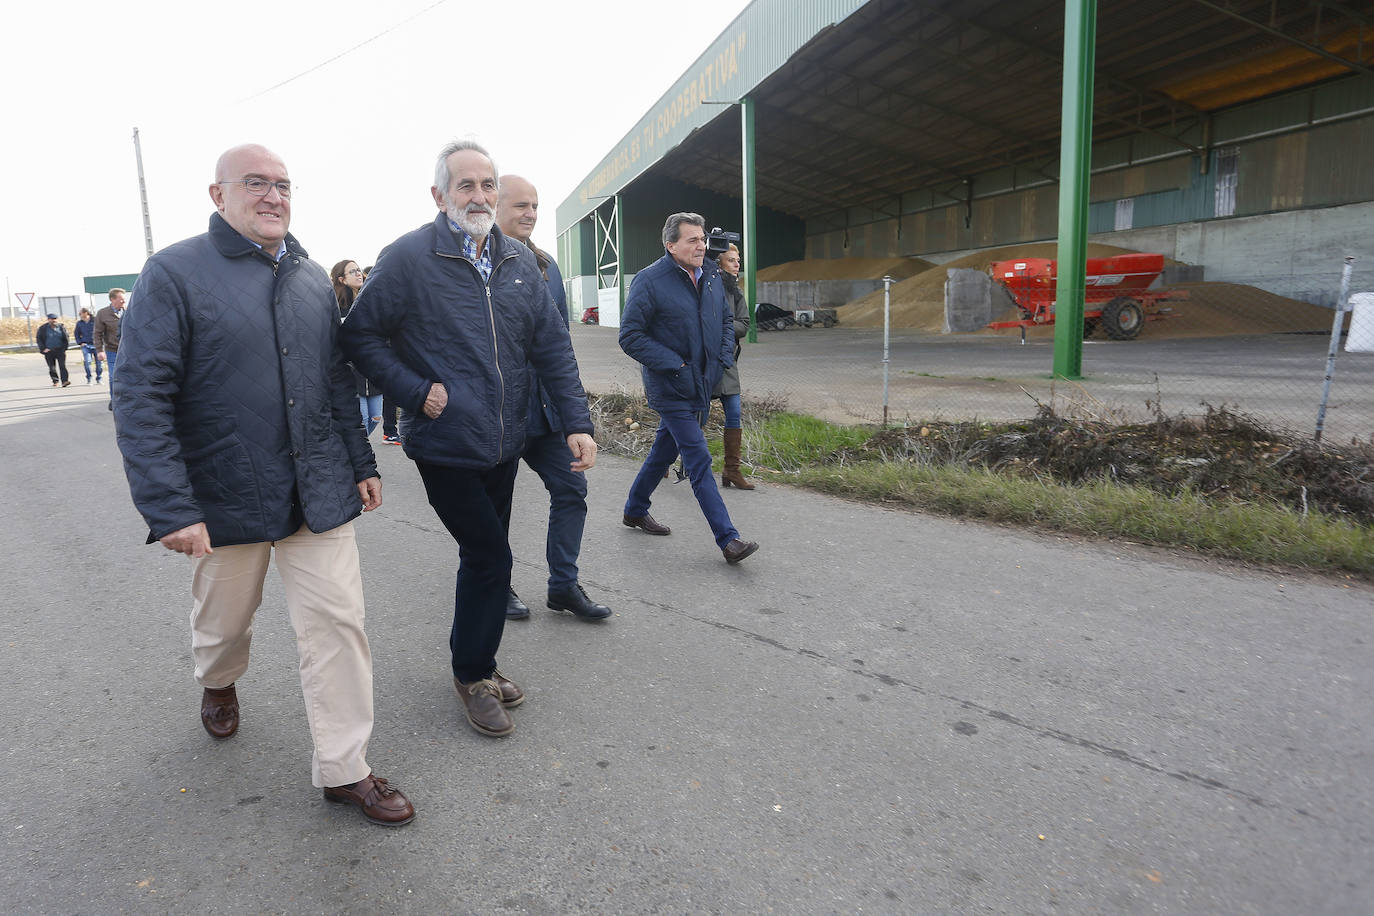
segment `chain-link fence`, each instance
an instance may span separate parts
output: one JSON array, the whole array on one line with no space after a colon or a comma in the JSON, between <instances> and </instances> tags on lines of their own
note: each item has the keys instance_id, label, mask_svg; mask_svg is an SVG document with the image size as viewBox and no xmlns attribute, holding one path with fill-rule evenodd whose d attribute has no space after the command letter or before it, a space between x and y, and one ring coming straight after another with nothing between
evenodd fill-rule
<instances>
[{"instance_id":1,"label":"chain-link fence","mask_svg":"<svg viewBox=\"0 0 1374 916\"><path fill-rule=\"evenodd\" d=\"M1020 326L945 334L944 269L936 268L893 285L888 295L891 330L884 336L881 289L837 311L837 326L792 324L759 332L758 343L745 346L740 364L744 396L782 400L792 410L843 423L918 422L928 420L1012 420L1034 416L1042 404L1062 413L1123 422L1139 421L1157 414L1190 415L1221 407L1246 414L1278 432L1314 437L1325 393L1324 442L1374 441L1374 299L1356 300L1356 311L1344 313L1337 348L1331 350L1335 310L1240 284L1193 282L1170 284L1159 296L1128 293L1103 299L1098 288L1089 292L1079 380L1054 379L1056 327L1027 311L1028 297L992 317L1003 322L1027 319L1024 340ZM615 328L578 327L573 336L586 387L592 392L641 390L638 367L618 350ZM1350 293L1374 291L1374 263L1353 266ZM1332 264L1332 289L1338 288L1344 265L1338 258ZM930 302L932 284L940 290L938 303ZM1123 298L1135 304L1130 308L1113 300Z\"/></svg>"}]
</instances>

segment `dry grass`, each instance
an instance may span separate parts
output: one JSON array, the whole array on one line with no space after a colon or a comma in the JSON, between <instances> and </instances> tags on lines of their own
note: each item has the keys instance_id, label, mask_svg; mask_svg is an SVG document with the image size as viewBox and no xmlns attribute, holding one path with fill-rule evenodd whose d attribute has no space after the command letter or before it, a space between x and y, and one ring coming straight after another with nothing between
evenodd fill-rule
<instances>
[{"instance_id":1,"label":"dry grass","mask_svg":"<svg viewBox=\"0 0 1374 916\"><path fill-rule=\"evenodd\" d=\"M43 322L35 317L31 322L24 318L0 318L0 345L23 345L31 343L32 335ZM73 334L74 323L68 319L60 322L67 326L69 337Z\"/></svg>"}]
</instances>

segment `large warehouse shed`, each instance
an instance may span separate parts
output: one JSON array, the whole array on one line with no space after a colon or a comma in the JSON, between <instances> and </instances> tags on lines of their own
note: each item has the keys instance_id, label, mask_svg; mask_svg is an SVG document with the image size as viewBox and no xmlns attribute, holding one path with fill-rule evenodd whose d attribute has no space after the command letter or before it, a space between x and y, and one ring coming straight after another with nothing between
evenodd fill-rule
<instances>
[{"instance_id":1,"label":"large warehouse shed","mask_svg":"<svg viewBox=\"0 0 1374 916\"><path fill-rule=\"evenodd\" d=\"M615 324L627 277L663 254L658 232L667 213L692 209L726 230L755 230L746 247L748 271L802 258L918 256L939 264L977 250L1057 238L1061 179L1061 99L1065 76L1066 3L1031 0L757 0L745 9L558 208L559 257L575 307L602 304L602 323ZM1366 165L1374 136L1374 4L1293 0L1153 0L1106 4L1069 0L1087 11L1092 89L1086 213L1091 241L1159 252L1205 271L1206 279L1239 282L1314 304L1333 305L1340 277L1331 265L1347 253L1374 253L1374 170ZM1084 59L1070 55L1069 78Z\"/></svg>"}]
</instances>

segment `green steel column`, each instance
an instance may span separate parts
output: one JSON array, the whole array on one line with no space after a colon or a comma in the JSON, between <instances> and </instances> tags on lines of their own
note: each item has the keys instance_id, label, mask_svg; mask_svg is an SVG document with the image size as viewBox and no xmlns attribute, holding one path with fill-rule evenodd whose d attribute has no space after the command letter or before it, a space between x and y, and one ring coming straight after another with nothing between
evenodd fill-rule
<instances>
[{"instance_id":1,"label":"green steel column","mask_svg":"<svg viewBox=\"0 0 1374 916\"><path fill-rule=\"evenodd\" d=\"M1061 141L1061 171L1059 193L1056 310L1053 374L1056 378L1081 379L1085 298L1087 214L1093 113L1093 76L1095 56L1096 0L1066 0L1063 61Z\"/></svg>"},{"instance_id":2,"label":"green steel column","mask_svg":"<svg viewBox=\"0 0 1374 916\"><path fill-rule=\"evenodd\" d=\"M756 300L756 256L757 252L756 233L755 142L754 103L749 96L741 100L742 167L743 177L743 251L745 291L750 316L747 342L757 343Z\"/></svg>"},{"instance_id":3,"label":"green steel column","mask_svg":"<svg viewBox=\"0 0 1374 916\"><path fill-rule=\"evenodd\" d=\"M615 217L615 233L616 237L614 246L617 268L618 310L619 314L623 320L626 296L623 242L623 206L624 200L622 195L618 193L614 197Z\"/></svg>"}]
</instances>

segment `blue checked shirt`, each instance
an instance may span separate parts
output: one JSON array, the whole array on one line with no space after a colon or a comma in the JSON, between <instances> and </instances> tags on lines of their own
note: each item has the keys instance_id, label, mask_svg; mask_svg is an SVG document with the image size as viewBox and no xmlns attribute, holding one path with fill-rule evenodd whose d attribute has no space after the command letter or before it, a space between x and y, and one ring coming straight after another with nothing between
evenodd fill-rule
<instances>
[{"instance_id":1,"label":"blue checked shirt","mask_svg":"<svg viewBox=\"0 0 1374 916\"><path fill-rule=\"evenodd\" d=\"M460 225L450 218L449 224L453 231L457 233L461 242L464 255L472 261L482 275L484 283L489 281L493 268L489 251L490 232L484 242L482 251L478 252L475 241L464 231Z\"/></svg>"}]
</instances>

